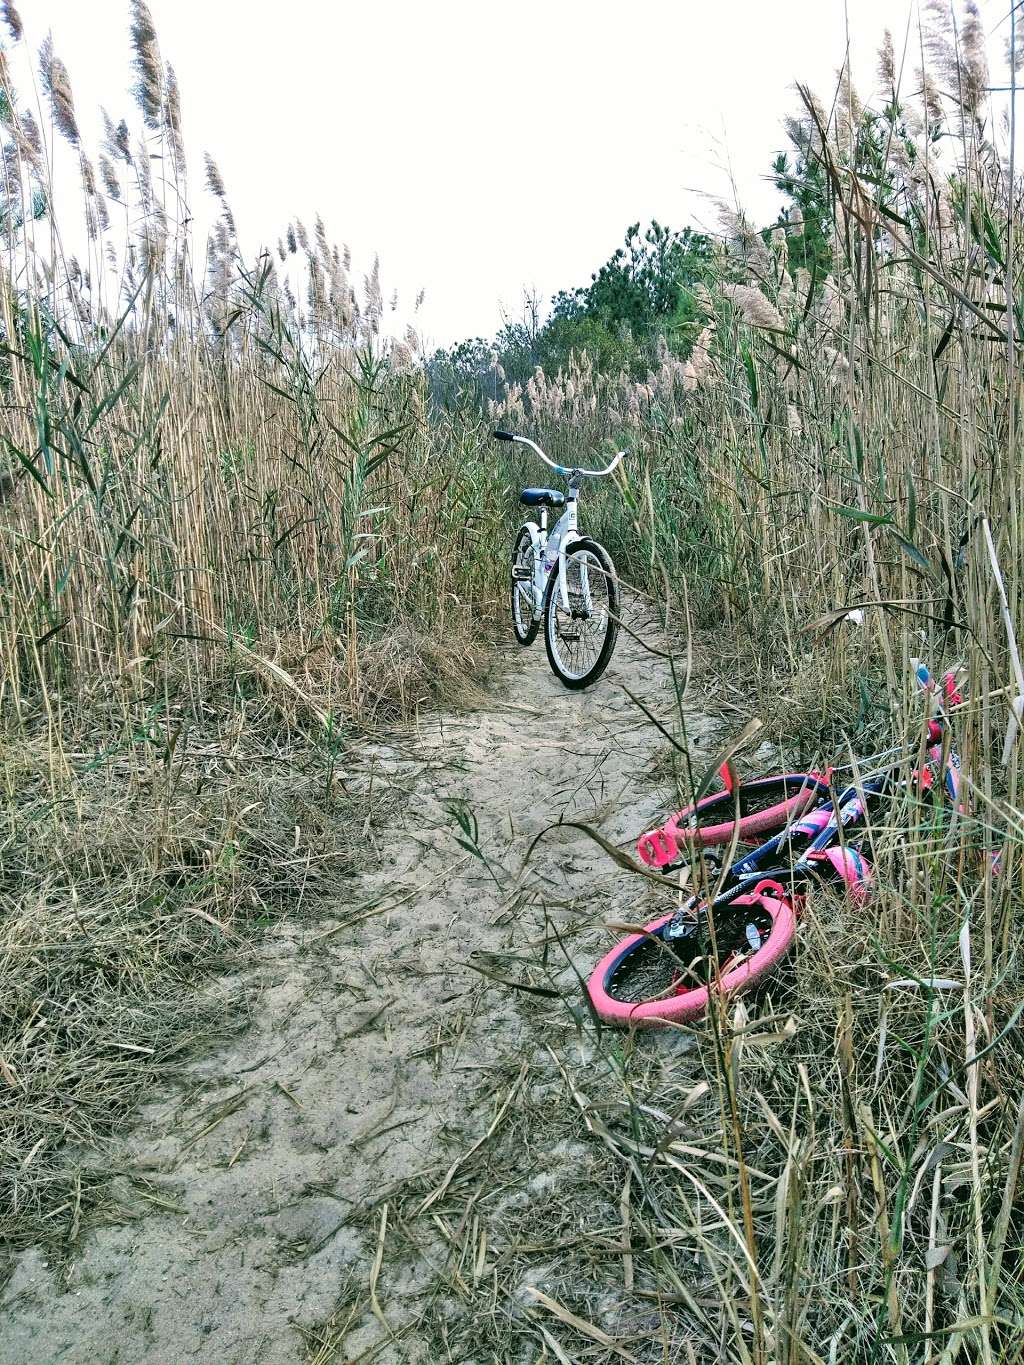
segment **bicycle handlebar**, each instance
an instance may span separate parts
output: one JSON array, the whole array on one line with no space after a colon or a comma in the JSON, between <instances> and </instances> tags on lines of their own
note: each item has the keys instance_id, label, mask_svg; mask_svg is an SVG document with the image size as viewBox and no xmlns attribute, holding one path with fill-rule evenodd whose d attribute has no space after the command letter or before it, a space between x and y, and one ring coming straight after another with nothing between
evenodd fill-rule
<instances>
[{"instance_id":1,"label":"bicycle handlebar","mask_svg":"<svg viewBox=\"0 0 1024 1365\"><path fill-rule=\"evenodd\" d=\"M494 438L500 441L519 443L528 446L550 467L556 472L565 476L580 475L587 477L600 477L611 473L623 459L627 452L619 451L611 462L605 469L597 470L578 468L568 468L560 465L551 460L541 448L528 438L501 430L495 430L493 434Z\"/></svg>"}]
</instances>

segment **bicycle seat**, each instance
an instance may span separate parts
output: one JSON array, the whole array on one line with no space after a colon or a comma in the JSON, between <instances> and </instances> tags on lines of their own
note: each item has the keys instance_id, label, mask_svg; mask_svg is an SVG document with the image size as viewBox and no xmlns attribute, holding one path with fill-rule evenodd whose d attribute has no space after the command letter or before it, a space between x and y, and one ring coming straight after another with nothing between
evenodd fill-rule
<instances>
[{"instance_id":1,"label":"bicycle seat","mask_svg":"<svg viewBox=\"0 0 1024 1365\"><path fill-rule=\"evenodd\" d=\"M526 488L521 491L520 498L521 504L528 506L545 506L556 508L564 507L565 502L565 495L560 491L544 488Z\"/></svg>"}]
</instances>

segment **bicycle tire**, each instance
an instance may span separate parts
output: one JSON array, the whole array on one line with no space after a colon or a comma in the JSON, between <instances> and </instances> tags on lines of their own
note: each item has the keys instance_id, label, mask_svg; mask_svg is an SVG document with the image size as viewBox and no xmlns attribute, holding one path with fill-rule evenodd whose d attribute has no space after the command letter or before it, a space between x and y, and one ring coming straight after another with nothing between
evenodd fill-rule
<instances>
[{"instance_id":1,"label":"bicycle tire","mask_svg":"<svg viewBox=\"0 0 1024 1365\"><path fill-rule=\"evenodd\" d=\"M570 545L565 554L565 560L567 565L577 556L588 554L597 559L601 566L607 588L608 602L608 615L604 638L597 658L590 669L581 674L570 673L561 665L552 642L557 600L555 596L561 576L561 566L552 570L547 585L543 611L545 643L549 664L556 677L570 690L580 690L594 684L603 673L613 653L618 632L619 598L618 581L613 562L604 547L590 538L582 537Z\"/></svg>"},{"instance_id":2,"label":"bicycle tire","mask_svg":"<svg viewBox=\"0 0 1024 1365\"><path fill-rule=\"evenodd\" d=\"M522 526L513 545L510 608L514 636L521 646L526 647L533 643L538 632L540 623L534 616L532 590L529 597L530 616L524 629L521 622L523 605L526 599L521 590L520 581L514 576L516 568L520 566L528 556L531 574L535 565L536 549L532 537L527 527ZM520 614L517 619L517 607Z\"/></svg>"},{"instance_id":3,"label":"bicycle tire","mask_svg":"<svg viewBox=\"0 0 1024 1365\"><path fill-rule=\"evenodd\" d=\"M746 804L752 803L758 808L736 819L736 793L725 791L713 794L678 812L659 828L645 832L637 842L637 855L648 866L655 868L669 867L686 857L686 848L714 847L731 843L734 837L743 842L752 842L760 836L780 831L792 820L830 795L827 775L812 773L792 773L759 778L742 784L741 797Z\"/></svg>"},{"instance_id":4,"label":"bicycle tire","mask_svg":"<svg viewBox=\"0 0 1024 1365\"><path fill-rule=\"evenodd\" d=\"M721 972L717 980L684 990L663 991L652 997L635 1001L621 998L627 991L622 984L622 974L647 946L659 942L664 951L664 932L675 915L669 914L649 923L641 932L619 941L598 963L588 981L588 996L601 1021L619 1027L644 1028L696 1021L705 1014L713 995L734 996L750 988L775 968L791 947L796 935L796 911L792 901L779 883L768 880L757 884L751 893L734 901L732 905L757 906L771 919L771 931L758 949Z\"/></svg>"}]
</instances>

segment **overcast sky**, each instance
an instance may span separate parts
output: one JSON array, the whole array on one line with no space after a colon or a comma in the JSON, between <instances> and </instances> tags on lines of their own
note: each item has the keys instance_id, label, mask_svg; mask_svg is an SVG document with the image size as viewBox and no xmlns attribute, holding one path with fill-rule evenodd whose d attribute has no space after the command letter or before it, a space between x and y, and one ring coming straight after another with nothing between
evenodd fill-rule
<instances>
[{"instance_id":1,"label":"overcast sky","mask_svg":"<svg viewBox=\"0 0 1024 1365\"><path fill-rule=\"evenodd\" d=\"M421 328L436 343L496 330L504 313L519 315L524 287L547 299L559 288L585 283L634 220L715 226L705 193L731 195L730 174L752 218L769 221L780 203L766 178L773 154L784 145L781 118L796 107L795 79L829 97L850 33L854 78L864 98L874 92L877 47L887 24L901 47L912 0L683 0L520 0L506 6L463 0L288 0L149 0L163 52L179 74L194 199L202 195L201 153L209 149L221 169L245 250L277 239L290 217L323 215L331 238L351 244L356 270L367 269L379 251L386 294L396 287L407 301L425 289ZM132 110L127 0L26 0L19 6L33 47L52 29L55 49L69 67L81 124L95 150L100 102L115 119ZM981 0L988 31L1004 36L1010 0Z\"/></svg>"}]
</instances>

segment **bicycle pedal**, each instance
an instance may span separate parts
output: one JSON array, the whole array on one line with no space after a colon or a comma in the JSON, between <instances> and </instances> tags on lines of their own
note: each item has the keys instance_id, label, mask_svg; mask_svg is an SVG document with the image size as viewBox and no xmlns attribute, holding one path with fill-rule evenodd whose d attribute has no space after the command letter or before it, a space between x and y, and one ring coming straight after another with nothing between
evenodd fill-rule
<instances>
[{"instance_id":1,"label":"bicycle pedal","mask_svg":"<svg viewBox=\"0 0 1024 1365\"><path fill-rule=\"evenodd\" d=\"M658 828L642 835L638 841L637 850L641 860L649 866L660 868L664 871L670 870L670 865L679 855L678 844L671 832L663 828Z\"/></svg>"},{"instance_id":2,"label":"bicycle pedal","mask_svg":"<svg viewBox=\"0 0 1024 1365\"><path fill-rule=\"evenodd\" d=\"M523 566L514 566L512 569L512 577L513 581L526 582L531 582L533 576L530 570Z\"/></svg>"}]
</instances>

